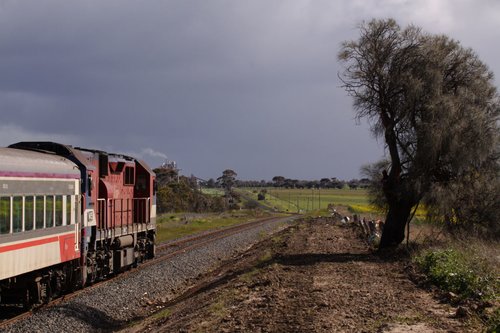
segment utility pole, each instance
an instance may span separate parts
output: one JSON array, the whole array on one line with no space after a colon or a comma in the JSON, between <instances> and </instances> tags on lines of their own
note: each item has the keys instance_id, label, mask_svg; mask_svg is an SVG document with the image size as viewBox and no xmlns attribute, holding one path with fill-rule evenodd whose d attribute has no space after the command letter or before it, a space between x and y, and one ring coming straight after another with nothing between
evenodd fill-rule
<instances>
[{"instance_id":1,"label":"utility pole","mask_svg":"<svg viewBox=\"0 0 500 333\"><path fill-rule=\"evenodd\" d=\"M312 187L311 189L311 199L312 201L311 206L311 210L314 210L314 192Z\"/></svg>"},{"instance_id":2,"label":"utility pole","mask_svg":"<svg viewBox=\"0 0 500 333\"><path fill-rule=\"evenodd\" d=\"M297 207L297 213L300 213L299 200L300 192L299 195L298 195L296 200L297 204L296 203Z\"/></svg>"},{"instance_id":3,"label":"utility pole","mask_svg":"<svg viewBox=\"0 0 500 333\"><path fill-rule=\"evenodd\" d=\"M319 186L318 189L319 203L318 207L320 211L321 209L321 189Z\"/></svg>"}]
</instances>

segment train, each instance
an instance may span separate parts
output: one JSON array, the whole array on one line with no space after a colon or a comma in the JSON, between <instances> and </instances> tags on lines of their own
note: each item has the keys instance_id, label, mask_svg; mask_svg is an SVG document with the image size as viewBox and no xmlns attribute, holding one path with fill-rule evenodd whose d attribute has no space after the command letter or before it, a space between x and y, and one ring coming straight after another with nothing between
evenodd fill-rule
<instances>
[{"instance_id":1,"label":"train","mask_svg":"<svg viewBox=\"0 0 500 333\"><path fill-rule=\"evenodd\" d=\"M155 174L145 162L130 156L83 148L52 142L18 142L0 150L0 305L19 305L29 307L48 302L52 299L133 267L155 255L156 220L156 183Z\"/></svg>"}]
</instances>

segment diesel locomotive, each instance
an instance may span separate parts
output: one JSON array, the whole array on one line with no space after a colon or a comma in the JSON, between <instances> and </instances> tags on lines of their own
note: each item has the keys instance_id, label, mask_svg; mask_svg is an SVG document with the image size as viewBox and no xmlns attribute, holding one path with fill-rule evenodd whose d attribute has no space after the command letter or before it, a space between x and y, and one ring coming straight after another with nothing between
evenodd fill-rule
<instances>
[{"instance_id":1,"label":"diesel locomotive","mask_svg":"<svg viewBox=\"0 0 500 333\"><path fill-rule=\"evenodd\" d=\"M156 210L155 187L155 174L144 162L129 156L82 148L50 142L21 142L0 149L0 304L13 304L29 306L47 302L51 299L67 292L84 286L130 268L155 255Z\"/></svg>"}]
</instances>

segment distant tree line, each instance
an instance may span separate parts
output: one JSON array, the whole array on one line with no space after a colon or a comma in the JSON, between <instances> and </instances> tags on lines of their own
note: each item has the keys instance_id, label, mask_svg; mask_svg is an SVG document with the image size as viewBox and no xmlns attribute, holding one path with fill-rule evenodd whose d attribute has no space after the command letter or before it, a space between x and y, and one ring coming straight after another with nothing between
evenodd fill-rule
<instances>
[{"instance_id":1,"label":"distant tree line","mask_svg":"<svg viewBox=\"0 0 500 333\"><path fill-rule=\"evenodd\" d=\"M187 177L179 174L179 169L171 165L166 164L155 169L157 186L157 209L158 213L176 212L219 212L231 209L237 209L241 200L239 194L233 190L236 187L250 187L254 188L259 187L263 189L260 193L260 201L264 199L266 193L264 189L269 187L296 189L306 189L349 188L353 189L362 188L367 188L370 183L369 178L357 179L353 179L348 181L340 180L336 178L323 178L319 180L305 180L291 179L280 176L273 177L271 181L260 180L240 180L236 179L237 174L234 170L228 169L224 170L221 176L216 179L202 180L194 176ZM200 190L203 188L219 188L224 191L224 195L213 195L205 194Z\"/></svg>"},{"instance_id":2,"label":"distant tree line","mask_svg":"<svg viewBox=\"0 0 500 333\"><path fill-rule=\"evenodd\" d=\"M274 176L271 181L261 180L235 180L233 185L237 187L251 187L255 188L260 187L264 188L267 187L306 189L320 188L324 189L329 188L335 188L339 189L346 188L356 189L361 188L366 188L370 185L370 181L368 178L356 179L352 179L347 181L338 179L336 177L330 178L322 178L319 180L303 180L286 178L282 176ZM223 188L222 183L210 179L207 181L202 183L202 185L211 188L218 187Z\"/></svg>"}]
</instances>

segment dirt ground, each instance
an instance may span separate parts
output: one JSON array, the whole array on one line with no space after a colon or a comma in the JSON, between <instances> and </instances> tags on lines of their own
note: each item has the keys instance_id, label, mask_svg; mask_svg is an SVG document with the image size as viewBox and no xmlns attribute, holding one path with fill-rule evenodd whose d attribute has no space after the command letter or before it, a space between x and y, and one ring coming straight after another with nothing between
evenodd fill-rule
<instances>
[{"instance_id":1,"label":"dirt ground","mask_svg":"<svg viewBox=\"0 0 500 333\"><path fill-rule=\"evenodd\" d=\"M438 301L432 293L419 287L409 278L408 267L397 253L383 255L372 253L362 238L359 229L353 226L344 226L330 218L321 218L302 222L260 243L241 257L226 263L217 271L200 279L198 286L179 299L154 306L162 309L154 316L126 331L179 332L473 332L482 331L478 323L472 320L455 318L456 308Z\"/></svg>"}]
</instances>

